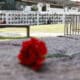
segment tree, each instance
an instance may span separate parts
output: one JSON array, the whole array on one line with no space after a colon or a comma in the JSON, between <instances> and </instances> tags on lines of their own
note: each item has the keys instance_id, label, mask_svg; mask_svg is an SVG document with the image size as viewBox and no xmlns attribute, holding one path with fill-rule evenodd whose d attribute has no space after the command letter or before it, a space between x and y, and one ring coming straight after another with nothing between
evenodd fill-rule
<instances>
[{"instance_id":1,"label":"tree","mask_svg":"<svg viewBox=\"0 0 80 80\"><path fill-rule=\"evenodd\" d=\"M37 5L33 5L31 8L31 11L38 11L38 9Z\"/></svg>"},{"instance_id":2,"label":"tree","mask_svg":"<svg viewBox=\"0 0 80 80\"><path fill-rule=\"evenodd\" d=\"M4 0L5 3L2 7L3 10L15 10L16 8L15 0Z\"/></svg>"}]
</instances>

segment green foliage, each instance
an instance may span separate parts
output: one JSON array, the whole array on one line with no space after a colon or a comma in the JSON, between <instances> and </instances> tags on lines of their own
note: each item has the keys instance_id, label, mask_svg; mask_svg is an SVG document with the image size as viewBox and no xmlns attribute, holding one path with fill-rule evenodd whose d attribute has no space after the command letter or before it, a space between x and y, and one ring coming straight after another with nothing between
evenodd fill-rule
<instances>
[{"instance_id":1,"label":"green foliage","mask_svg":"<svg viewBox=\"0 0 80 80\"><path fill-rule=\"evenodd\" d=\"M25 3L27 2L20 1L16 1L16 9L19 10L23 10L27 4ZM21 7L22 6L24 7Z\"/></svg>"},{"instance_id":2,"label":"green foliage","mask_svg":"<svg viewBox=\"0 0 80 80\"><path fill-rule=\"evenodd\" d=\"M38 11L38 9L37 5L33 5L31 8L31 11Z\"/></svg>"},{"instance_id":3,"label":"green foliage","mask_svg":"<svg viewBox=\"0 0 80 80\"><path fill-rule=\"evenodd\" d=\"M15 0L4 0L5 4L2 6L2 10L15 10L16 8L15 9L16 4L15 6Z\"/></svg>"},{"instance_id":4,"label":"green foliage","mask_svg":"<svg viewBox=\"0 0 80 80\"><path fill-rule=\"evenodd\" d=\"M28 37L4 37L0 36L1 41L2 40L11 39L26 39Z\"/></svg>"}]
</instances>

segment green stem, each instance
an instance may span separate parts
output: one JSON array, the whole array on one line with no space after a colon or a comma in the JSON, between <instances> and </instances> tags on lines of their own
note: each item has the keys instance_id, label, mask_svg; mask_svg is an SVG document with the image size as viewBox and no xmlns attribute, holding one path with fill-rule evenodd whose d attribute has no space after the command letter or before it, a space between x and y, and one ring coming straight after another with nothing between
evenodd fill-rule
<instances>
[{"instance_id":1,"label":"green stem","mask_svg":"<svg viewBox=\"0 0 80 80\"><path fill-rule=\"evenodd\" d=\"M63 54L50 54L52 55L47 55L46 58L52 58L57 57L55 58L66 57L70 57L70 56Z\"/></svg>"}]
</instances>

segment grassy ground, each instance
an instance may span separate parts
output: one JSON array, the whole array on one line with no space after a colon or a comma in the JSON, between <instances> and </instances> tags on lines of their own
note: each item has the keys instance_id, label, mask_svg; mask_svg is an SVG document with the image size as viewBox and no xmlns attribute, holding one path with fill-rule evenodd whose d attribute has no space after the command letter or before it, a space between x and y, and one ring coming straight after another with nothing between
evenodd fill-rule
<instances>
[{"instance_id":1,"label":"grassy ground","mask_svg":"<svg viewBox=\"0 0 80 80\"><path fill-rule=\"evenodd\" d=\"M31 27L31 32L43 32L56 33L63 33L64 31L64 25L62 24L56 24L52 25L43 25Z\"/></svg>"},{"instance_id":2,"label":"grassy ground","mask_svg":"<svg viewBox=\"0 0 80 80\"><path fill-rule=\"evenodd\" d=\"M31 26L31 30L30 28L31 32L51 32L58 33L59 31L59 33L64 31L64 25L62 24L56 24L54 25L41 25L35 26ZM13 31L18 32L25 32L27 30L24 28L17 28L13 27L15 28L0 28L0 32L15 32Z\"/></svg>"},{"instance_id":3,"label":"grassy ground","mask_svg":"<svg viewBox=\"0 0 80 80\"><path fill-rule=\"evenodd\" d=\"M51 25L43 25L31 26L30 31L32 33L36 32L40 32L53 33L63 33L64 31L64 25L62 24L55 24ZM0 32L5 32L18 33L26 34L26 28L18 28L15 27L11 28L0 28ZM5 38L1 36L0 39L7 39L8 37L5 37ZM10 38L11 37L9 37L9 38ZM20 38L20 37L19 36L19 38Z\"/></svg>"}]
</instances>

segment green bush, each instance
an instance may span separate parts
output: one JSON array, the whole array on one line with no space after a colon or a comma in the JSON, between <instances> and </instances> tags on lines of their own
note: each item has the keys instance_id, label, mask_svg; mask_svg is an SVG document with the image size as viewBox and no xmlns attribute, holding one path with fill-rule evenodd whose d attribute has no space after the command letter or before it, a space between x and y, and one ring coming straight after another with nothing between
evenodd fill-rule
<instances>
[{"instance_id":1,"label":"green bush","mask_svg":"<svg viewBox=\"0 0 80 80\"><path fill-rule=\"evenodd\" d=\"M38 11L38 9L37 5L33 5L31 8L31 11Z\"/></svg>"}]
</instances>

